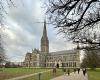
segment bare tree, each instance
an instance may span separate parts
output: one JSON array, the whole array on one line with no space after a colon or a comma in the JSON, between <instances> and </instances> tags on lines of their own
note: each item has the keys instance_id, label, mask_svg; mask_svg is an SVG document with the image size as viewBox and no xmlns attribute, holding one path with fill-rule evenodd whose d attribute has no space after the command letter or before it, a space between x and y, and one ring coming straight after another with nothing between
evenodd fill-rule
<instances>
[{"instance_id":1,"label":"bare tree","mask_svg":"<svg viewBox=\"0 0 100 80\"><path fill-rule=\"evenodd\" d=\"M94 45L100 46L100 35L99 37L100 32L96 32L100 30L100 27L98 26L100 21L100 0L48 0L49 2L48 4L47 2L48 9L47 7L47 12L49 16L49 18L52 24L54 24L57 26L54 28L59 28L59 32L61 32L65 34L65 35L69 35L70 36L66 36L70 39L74 41L77 39L79 42L87 44L87 43L92 44L96 44Z\"/></svg>"},{"instance_id":2,"label":"bare tree","mask_svg":"<svg viewBox=\"0 0 100 80\"><path fill-rule=\"evenodd\" d=\"M4 61L6 60L5 50L2 43L3 43L1 33L0 35L0 64Z\"/></svg>"},{"instance_id":3,"label":"bare tree","mask_svg":"<svg viewBox=\"0 0 100 80\"><path fill-rule=\"evenodd\" d=\"M99 53L100 55L99 50L89 50L89 49L84 52L86 52L81 66L83 67L87 67L93 69L94 69L98 67L100 67L100 58Z\"/></svg>"},{"instance_id":4,"label":"bare tree","mask_svg":"<svg viewBox=\"0 0 100 80\"><path fill-rule=\"evenodd\" d=\"M5 17L6 14L7 16L7 10L6 9L12 6L14 6L13 0L0 0L0 64L4 61L6 60L5 49L4 50L3 39L2 41L3 37L2 34L1 30L2 32L2 27L4 27L4 22L3 24Z\"/></svg>"},{"instance_id":5,"label":"bare tree","mask_svg":"<svg viewBox=\"0 0 100 80\"><path fill-rule=\"evenodd\" d=\"M6 8L9 7L14 6L13 1L14 0L0 0L0 27L3 27L3 19L5 15L6 14L7 14Z\"/></svg>"}]
</instances>

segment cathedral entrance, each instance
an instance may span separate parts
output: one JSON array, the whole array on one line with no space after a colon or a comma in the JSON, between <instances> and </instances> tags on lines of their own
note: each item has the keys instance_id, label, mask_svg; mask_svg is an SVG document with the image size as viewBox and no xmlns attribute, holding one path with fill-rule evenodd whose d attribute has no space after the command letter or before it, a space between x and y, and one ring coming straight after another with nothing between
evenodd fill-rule
<instances>
[{"instance_id":1,"label":"cathedral entrance","mask_svg":"<svg viewBox=\"0 0 100 80\"><path fill-rule=\"evenodd\" d=\"M55 67L57 68L61 68L62 66L62 62L60 61L56 62L58 61L55 61Z\"/></svg>"},{"instance_id":2,"label":"cathedral entrance","mask_svg":"<svg viewBox=\"0 0 100 80\"><path fill-rule=\"evenodd\" d=\"M59 68L59 64L57 63L56 67Z\"/></svg>"}]
</instances>

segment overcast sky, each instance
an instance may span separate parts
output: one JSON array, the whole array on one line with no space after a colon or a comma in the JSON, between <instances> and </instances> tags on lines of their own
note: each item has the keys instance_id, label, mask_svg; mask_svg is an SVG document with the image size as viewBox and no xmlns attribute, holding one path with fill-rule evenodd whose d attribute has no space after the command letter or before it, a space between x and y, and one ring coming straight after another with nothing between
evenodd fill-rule
<instances>
[{"instance_id":1,"label":"overcast sky","mask_svg":"<svg viewBox=\"0 0 100 80\"><path fill-rule=\"evenodd\" d=\"M6 51L6 55L7 55L10 61L14 61L18 62L19 61L23 61L25 57L25 55L27 52L31 52L34 48L40 49L40 42L43 30L43 23L36 23L39 22L43 22L44 20L45 14L44 14L45 12L43 7L42 9L43 2L42 4L41 0L14 0L18 2L13 2L15 3L15 7L11 7L7 8L7 10L8 14L5 17L5 24L6 28L3 31L3 37L4 35L3 39L5 46ZM58 35L57 36L57 31L54 27L53 25L47 24L47 28L50 48L50 52L52 52L60 50L72 49L75 45L71 44L71 43L66 41L63 37L64 36Z\"/></svg>"}]
</instances>

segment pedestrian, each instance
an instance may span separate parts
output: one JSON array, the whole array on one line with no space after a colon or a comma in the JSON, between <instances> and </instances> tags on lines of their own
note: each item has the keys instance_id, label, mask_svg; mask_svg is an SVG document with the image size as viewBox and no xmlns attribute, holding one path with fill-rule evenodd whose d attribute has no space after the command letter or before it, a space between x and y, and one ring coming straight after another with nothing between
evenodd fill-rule
<instances>
[{"instance_id":1,"label":"pedestrian","mask_svg":"<svg viewBox=\"0 0 100 80\"><path fill-rule=\"evenodd\" d=\"M74 72L75 74L76 70L74 67Z\"/></svg>"},{"instance_id":2,"label":"pedestrian","mask_svg":"<svg viewBox=\"0 0 100 80\"><path fill-rule=\"evenodd\" d=\"M83 70L83 74L85 77L86 72L86 68L84 69Z\"/></svg>"},{"instance_id":3,"label":"pedestrian","mask_svg":"<svg viewBox=\"0 0 100 80\"><path fill-rule=\"evenodd\" d=\"M58 62L56 67L59 68L59 65Z\"/></svg>"},{"instance_id":4,"label":"pedestrian","mask_svg":"<svg viewBox=\"0 0 100 80\"><path fill-rule=\"evenodd\" d=\"M67 70L68 76L70 75L70 69Z\"/></svg>"},{"instance_id":5,"label":"pedestrian","mask_svg":"<svg viewBox=\"0 0 100 80\"><path fill-rule=\"evenodd\" d=\"M85 74L87 71L85 67L85 69Z\"/></svg>"},{"instance_id":6,"label":"pedestrian","mask_svg":"<svg viewBox=\"0 0 100 80\"><path fill-rule=\"evenodd\" d=\"M80 71L80 68L76 69L78 70L78 75Z\"/></svg>"}]
</instances>

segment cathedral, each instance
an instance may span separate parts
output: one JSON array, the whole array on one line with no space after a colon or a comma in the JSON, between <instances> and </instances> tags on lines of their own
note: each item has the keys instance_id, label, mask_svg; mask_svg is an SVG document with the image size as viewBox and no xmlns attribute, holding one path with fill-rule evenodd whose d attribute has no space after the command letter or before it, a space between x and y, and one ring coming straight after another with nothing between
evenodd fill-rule
<instances>
[{"instance_id":1,"label":"cathedral","mask_svg":"<svg viewBox=\"0 0 100 80\"><path fill-rule=\"evenodd\" d=\"M29 53L30 52L26 53L25 59L23 63L24 67L45 67L49 68L56 67L58 65L60 67L72 68L76 68L80 67L80 52L77 48L72 50L66 50L54 52L49 52L49 42L47 34L46 25L46 21L44 21L44 25L43 34L41 40L41 46L40 44L41 48L41 51L37 49L32 50L32 51L33 52Z\"/></svg>"}]
</instances>

